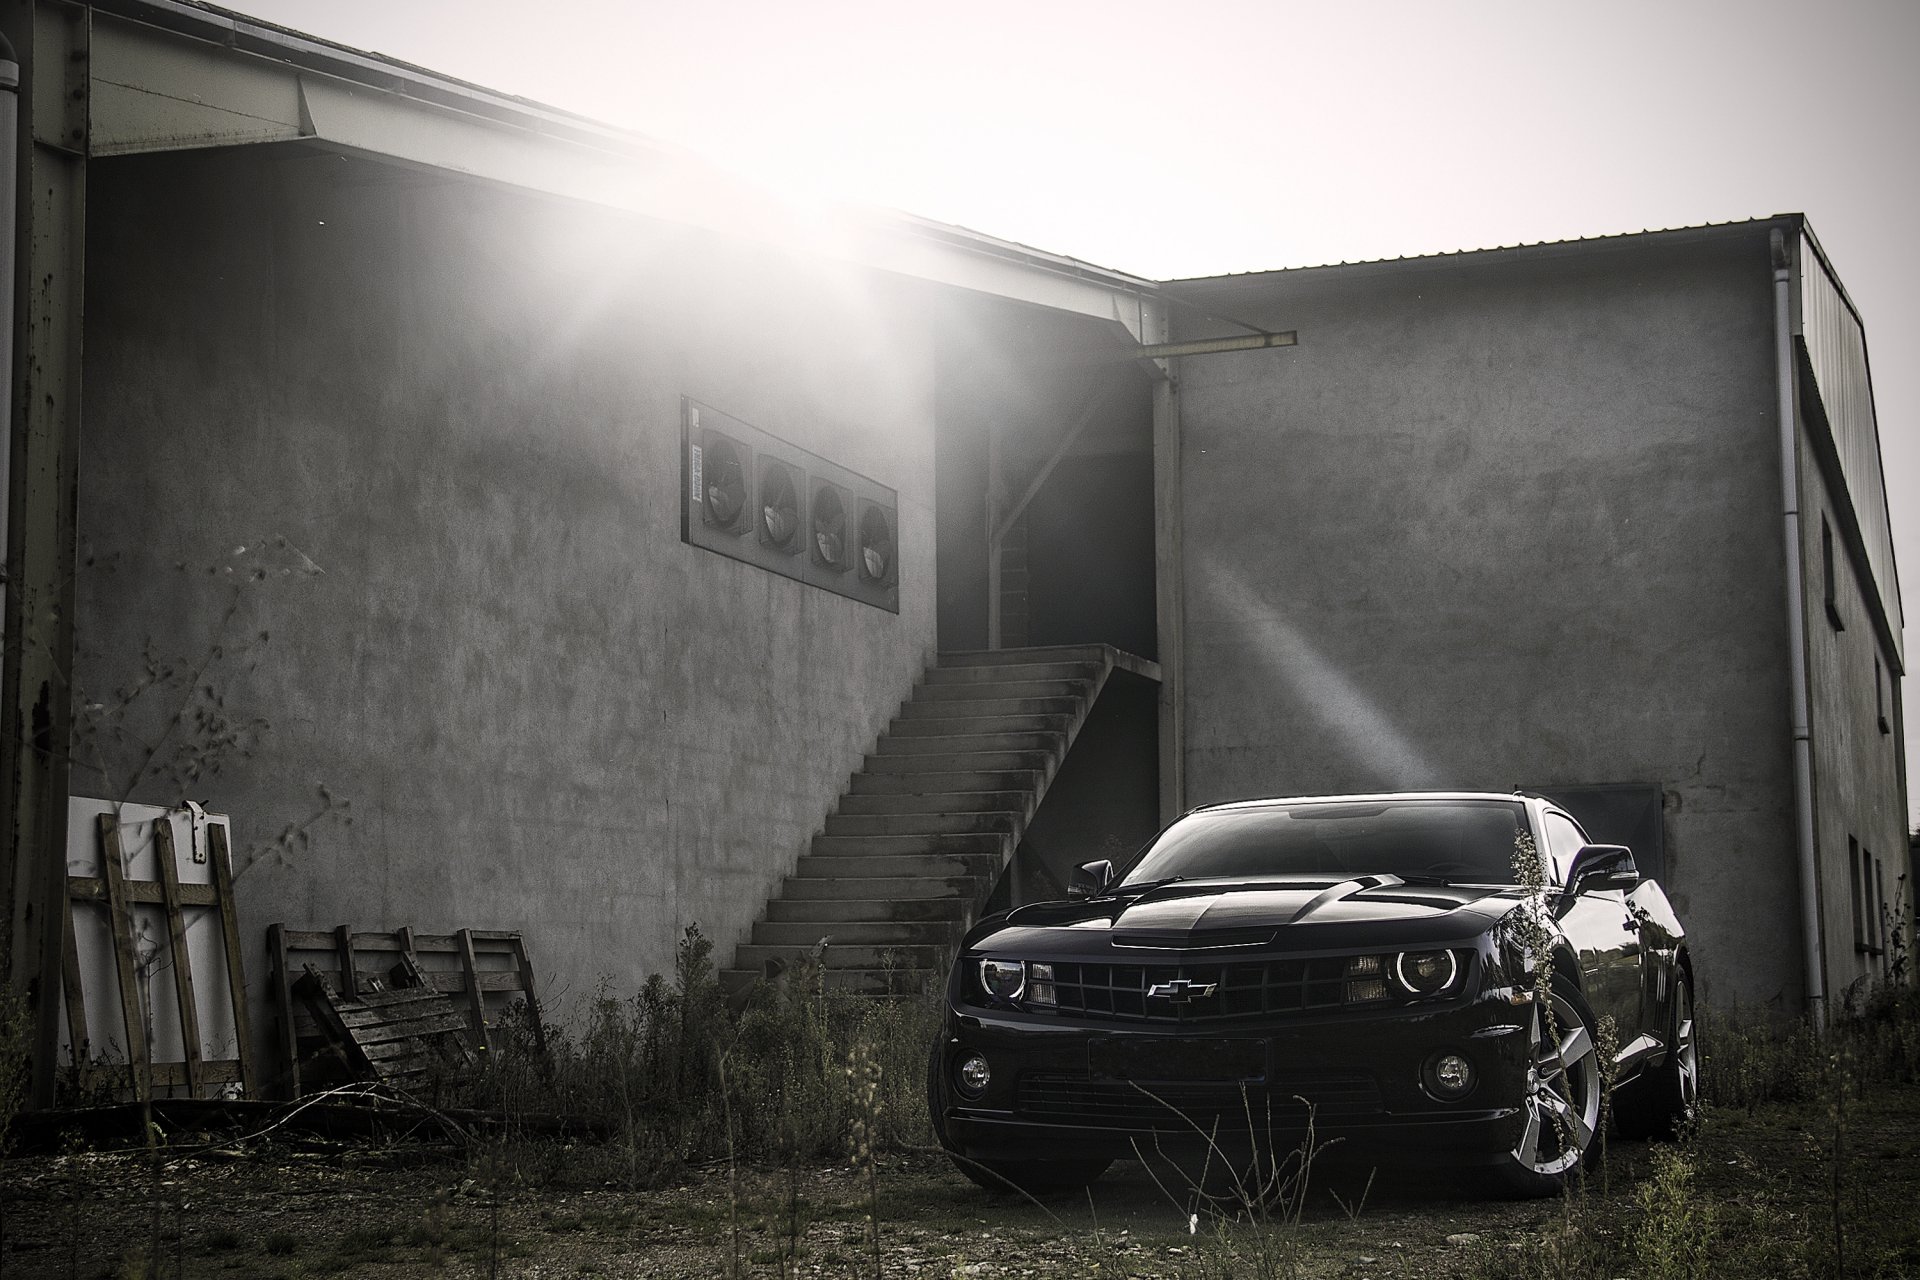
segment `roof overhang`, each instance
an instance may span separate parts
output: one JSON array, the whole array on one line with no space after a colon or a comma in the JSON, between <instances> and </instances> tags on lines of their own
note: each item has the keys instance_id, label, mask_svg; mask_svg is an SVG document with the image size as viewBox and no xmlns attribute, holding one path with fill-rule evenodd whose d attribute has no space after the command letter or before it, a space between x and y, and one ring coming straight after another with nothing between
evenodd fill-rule
<instances>
[{"instance_id":1,"label":"roof overhang","mask_svg":"<svg viewBox=\"0 0 1920 1280\"><path fill-rule=\"evenodd\" d=\"M186 0L101 0L92 7L89 156L102 156L296 142L469 176L782 248L796 244L797 215L773 194L675 147L575 115ZM1145 342L1159 305L1153 282L924 219L877 211L807 225L803 251L880 271L1114 322Z\"/></svg>"}]
</instances>

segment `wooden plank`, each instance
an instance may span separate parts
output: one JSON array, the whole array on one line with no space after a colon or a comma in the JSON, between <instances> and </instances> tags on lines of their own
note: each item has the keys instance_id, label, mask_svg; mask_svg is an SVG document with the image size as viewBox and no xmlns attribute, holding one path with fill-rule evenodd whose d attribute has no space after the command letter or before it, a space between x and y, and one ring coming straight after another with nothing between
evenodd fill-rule
<instances>
[{"instance_id":1,"label":"wooden plank","mask_svg":"<svg viewBox=\"0 0 1920 1280\"><path fill-rule=\"evenodd\" d=\"M164 906L166 899L161 882L125 880L123 873L122 891L127 901L134 904ZM71 876L68 880L68 893L73 900L109 903L109 891L100 877ZM182 905L208 907L217 906L220 900L215 886L196 884L181 884L178 889Z\"/></svg>"},{"instance_id":2,"label":"wooden plank","mask_svg":"<svg viewBox=\"0 0 1920 1280\"><path fill-rule=\"evenodd\" d=\"M109 929L120 990L120 1002L128 1056L128 1071L135 1100L145 1103L151 1099L146 1023L141 992L134 969L135 945L131 916L125 892L123 855L118 820L112 813L101 813L97 822L103 877L107 886L110 918Z\"/></svg>"},{"instance_id":3,"label":"wooden plank","mask_svg":"<svg viewBox=\"0 0 1920 1280\"><path fill-rule=\"evenodd\" d=\"M338 1012L348 1026L373 1025L418 1016L425 1016L424 1011L437 1011L451 1007L447 997L436 992L423 991L416 1000L375 1006L344 1007Z\"/></svg>"},{"instance_id":4,"label":"wooden plank","mask_svg":"<svg viewBox=\"0 0 1920 1280\"><path fill-rule=\"evenodd\" d=\"M258 1098L257 1072L254 1063L250 1019L238 925L228 827L223 823L209 823L207 828L208 854L218 898L229 990L236 1040L236 1055L243 1068L243 1093L246 1098Z\"/></svg>"},{"instance_id":5,"label":"wooden plank","mask_svg":"<svg viewBox=\"0 0 1920 1280\"><path fill-rule=\"evenodd\" d=\"M288 969L289 961L289 940L294 935L279 922L269 926L267 932L267 946L277 1018L278 1045L288 1083L285 1097L290 1100L301 1096L299 1034Z\"/></svg>"},{"instance_id":6,"label":"wooden plank","mask_svg":"<svg viewBox=\"0 0 1920 1280\"><path fill-rule=\"evenodd\" d=\"M362 1074L370 1069L370 1065L349 1031L341 1022L336 993L322 980L313 965L304 965L302 977L294 984L295 993L302 999L332 1047L346 1056L350 1067Z\"/></svg>"},{"instance_id":7,"label":"wooden plank","mask_svg":"<svg viewBox=\"0 0 1920 1280\"><path fill-rule=\"evenodd\" d=\"M284 929L284 936L288 950L331 950L333 943L333 934L329 931L319 931Z\"/></svg>"},{"instance_id":8,"label":"wooden plank","mask_svg":"<svg viewBox=\"0 0 1920 1280\"><path fill-rule=\"evenodd\" d=\"M527 1012L537 1051L544 1057L547 1048L542 1017L536 993L533 969L521 935L515 932L510 935L510 946L520 980L520 987L526 1002Z\"/></svg>"},{"instance_id":9,"label":"wooden plank","mask_svg":"<svg viewBox=\"0 0 1920 1280\"><path fill-rule=\"evenodd\" d=\"M340 982L339 995L349 998L357 997L362 989L358 976L351 931L347 925L337 925L333 932Z\"/></svg>"},{"instance_id":10,"label":"wooden plank","mask_svg":"<svg viewBox=\"0 0 1920 1280\"><path fill-rule=\"evenodd\" d=\"M454 935L448 934L415 934L414 945L417 951L453 954L458 954L461 950L460 940Z\"/></svg>"},{"instance_id":11,"label":"wooden plank","mask_svg":"<svg viewBox=\"0 0 1920 1280\"><path fill-rule=\"evenodd\" d=\"M354 1039L369 1052L374 1045L438 1035L465 1035L465 1020L456 1010L365 1026L354 1029Z\"/></svg>"},{"instance_id":12,"label":"wooden plank","mask_svg":"<svg viewBox=\"0 0 1920 1280\"><path fill-rule=\"evenodd\" d=\"M351 937L356 951L374 951L397 952L403 950L400 940L395 932L352 932Z\"/></svg>"},{"instance_id":13,"label":"wooden plank","mask_svg":"<svg viewBox=\"0 0 1920 1280\"><path fill-rule=\"evenodd\" d=\"M396 930L395 937L400 944L401 952L399 965L407 968L410 978L421 979L421 972L414 943L414 929L410 926L403 926Z\"/></svg>"},{"instance_id":14,"label":"wooden plank","mask_svg":"<svg viewBox=\"0 0 1920 1280\"><path fill-rule=\"evenodd\" d=\"M182 1044L182 1064L190 1098L201 1098L201 1043L191 962L180 898L181 888L176 860L177 854L170 817L163 813L154 820L153 834L174 973L174 982Z\"/></svg>"},{"instance_id":15,"label":"wooden plank","mask_svg":"<svg viewBox=\"0 0 1920 1280\"><path fill-rule=\"evenodd\" d=\"M485 1017L484 1001L471 930L462 928L455 934L460 943L463 971L467 981L467 995L475 1046L484 1050L488 1045Z\"/></svg>"},{"instance_id":16,"label":"wooden plank","mask_svg":"<svg viewBox=\"0 0 1920 1280\"><path fill-rule=\"evenodd\" d=\"M212 1060L204 1059L198 1066L196 1074L202 1085L216 1085L243 1082L241 1065L237 1059ZM160 1062L150 1064L151 1077L156 1087L183 1088L189 1085L184 1063Z\"/></svg>"},{"instance_id":17,"label":"wooden plank","mask_svg":"<svg viewBox=\"0 0 1920 1280\"><path fill-rule=\"evenodd\" d=\"M84 1067L89 1048L89 1035L83 986L79 967L73 903L70 897L64 910L62 949L62 976L73 1065L77 1068Z\"/></svg>"}]
</instances>

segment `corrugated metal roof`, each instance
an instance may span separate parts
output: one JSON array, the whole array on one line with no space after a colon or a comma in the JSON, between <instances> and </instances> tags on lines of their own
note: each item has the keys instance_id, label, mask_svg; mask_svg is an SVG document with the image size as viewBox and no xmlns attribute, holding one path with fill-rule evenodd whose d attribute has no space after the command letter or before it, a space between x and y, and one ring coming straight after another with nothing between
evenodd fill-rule
<instances>
[{"instance_id":1,"label":"corrugated metal roof","mask_svg":"<svg viewBox=\"0 0 1920 1280\"><path fill-rule=\"evenodd\" d=\"M1786 213L1666 228L1655 228L1593 236L1520 242L1417 254L1317 263L1167 280L1161 283L1172 285L1195 284L1241 280L1301 272L1358 267L1376 267L1399 263L1422 264L1483 255L1529 251L1568 249L1648 237L1696 235L1740 227L1754 227L1781 221L1803 221L1803 214Z\"/></svg>"}]
</instances>

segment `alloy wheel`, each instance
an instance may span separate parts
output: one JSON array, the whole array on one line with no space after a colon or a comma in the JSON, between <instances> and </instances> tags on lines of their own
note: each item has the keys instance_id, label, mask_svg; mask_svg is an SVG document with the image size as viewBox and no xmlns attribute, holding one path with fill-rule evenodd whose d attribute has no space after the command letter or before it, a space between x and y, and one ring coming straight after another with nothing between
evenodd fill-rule
<instances>
[{"instance_id":1,"label":"alloy wheel","mask_svg":"<svg viewBox=\"0 0 1920 1280\"><path fill-rule=\"evenodd\" d=\"M1523 1110L1525 1117L1522 1132L1512 1154L1521 1167L1541 1176L1556 1177L1572 1169L1581 1161L1597 1129L1600 1106L1600 1078L1597 1049L1585 1017L1557 990L1550 995L1547 1017L1535 1002L1531 1030L1531 1052Z\"/></svg>"}]
</instances>

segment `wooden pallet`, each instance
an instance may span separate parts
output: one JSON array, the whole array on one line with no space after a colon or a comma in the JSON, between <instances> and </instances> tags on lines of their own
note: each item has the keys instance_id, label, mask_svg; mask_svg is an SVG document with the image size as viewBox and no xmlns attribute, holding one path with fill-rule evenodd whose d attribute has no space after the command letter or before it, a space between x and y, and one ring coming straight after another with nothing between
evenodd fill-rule
<instances>
[{"instance_id":1,"label":"wooden pallet","mask_svg":"<svg viewBox=\"0 0 1920 1280\"><path fill-rule=\"evenodd\" d=\"M355 1075L415 1091L432 1084L437 1078L469 1072L476 1064L476 1057L468 1042L468 1022L448 996L428 986L377 987L350 997L334 989L310 963L294 984L294 992Z\"/></svg>"},{"instance_id":2,"label":"wooden pallet","mask_svg":"<svg viewBox=\"0 0 1920 1280\"><path fill-rule=\"evenodd\" d=\"M257 1095L233 890L227 819L195 809L171 810L77 799L70 806L70 826L76 842L68 861L93 866L98 875L68 875L63 940L62 987L70 1068L83 1091L124 1092L140 1103L159 1095L204 1098ZM133 879L127 834L145 826L157 878ZM202 1032L206 1015L233 1029L233 1057L209 1055ZM216 930L201 959L215 961L197 984L188 929L197 924ZM162 1028L181 1053L178 1060L155 1061L156 1040ZM141 948L141 932L157 917L166 946ZM118 1019L88 1008L90 999L107 999L109 986L118 1007ZM188 824L185 854L174 832L176 821ZM93 848L76 857L83 830L91 833ZM159 993L171 986L170 1001ZM111 1059L124 1053L124 1065Z\"/></svg>"},{"instance_id":3,"label":"wooden pallet","mask_svg":"<svg viewBox=\"0 0 1920 1280\"><path fill-rule=\"evenodd\" d=\"M327 931L293 929L276 923L267 930L271 990L276 1012L275 1044L282 1062L277 1093L290 1098L347 1078L356 1068L341 1059L331 1032L296 995L295 986L310 969L340 997L353 998L377 991L405 987L417 973L420 985L451 998L464 1017L471 1048L483 1054L500 1013L516 1001L525 1001L527 1024L538 1049L545 1045L532 967L518 932L463 929L447 934L418 933L409 926L390 932L362 932L344 924Z\"/></svg>"}]
</instances>

